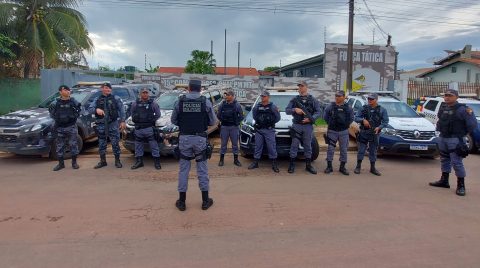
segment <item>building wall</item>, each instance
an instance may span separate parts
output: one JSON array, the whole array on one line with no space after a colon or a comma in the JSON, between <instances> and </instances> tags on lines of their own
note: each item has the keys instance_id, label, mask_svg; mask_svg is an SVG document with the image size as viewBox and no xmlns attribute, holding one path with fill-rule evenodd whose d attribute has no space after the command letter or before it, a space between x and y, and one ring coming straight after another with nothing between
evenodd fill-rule
<instances>
[{"instance_id":1,"label":"building wall","mask_svg":"<svg viewBox=\"0 0 480 268\"><path fill-rule=\"evenodd\" d=\"M288 77L312 77L323 78L324 76L324 68L323 59L319 61L294 68L289 68L283 69L283 67L281 72L283 76Z\"/></svg>"},{"instance_id":2,"label":"building wall","mask_svg":"<svg viewBox=\"0 0 480 268\"><path fill-rule=\"evenodd\" d=\"M0 92L1 96L0 101L0 115L5 114L9 112L27 108L34 106L39 104L41 100L40 93L40 79L17 79L7 78L5 79L0 79Z\"/></svg>"},{"instance_id":3,"label":"building wall","mask_svg":"<svg viewBox=\"0 0 480 268\"><path fill-rule=\"evenodd\" d=\"M476 82L476 75L480 80L480 68L474 65L466 63L461 62L457 62L447 67L438 70L425 76L426 77L430 77L432 82L468 82L472 83ZM467 81L467 70L470 70L470 81ZM456 72L452 74L452 67L456 67Z\"/></svg>"}]
</instances>

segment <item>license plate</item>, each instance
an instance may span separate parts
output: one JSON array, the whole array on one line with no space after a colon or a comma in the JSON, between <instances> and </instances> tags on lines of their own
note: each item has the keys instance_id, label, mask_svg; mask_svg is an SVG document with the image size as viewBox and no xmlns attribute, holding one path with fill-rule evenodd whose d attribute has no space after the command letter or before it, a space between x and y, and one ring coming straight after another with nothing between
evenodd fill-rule
<instances>
[{"instance_id":1,"label":"license plate","mask_svg":"<svg viewBox=\"0 0 480 268\"><path fill-rule=\"evenodd\" d=\"M410 150L421 151L426 151L428 150L428 146L426 145L410 145Z\"/></svg>"}]
</instances>

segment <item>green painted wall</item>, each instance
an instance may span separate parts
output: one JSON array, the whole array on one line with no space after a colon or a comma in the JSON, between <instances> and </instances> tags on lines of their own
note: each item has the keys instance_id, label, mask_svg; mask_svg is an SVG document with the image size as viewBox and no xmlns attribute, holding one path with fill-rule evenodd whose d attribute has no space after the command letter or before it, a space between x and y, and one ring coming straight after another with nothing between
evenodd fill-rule
<instances>
[{"instance_id":1,"label":"green painted wall","mask_svg":"<svg viewBox=\"0 0 480 268\"><path fill-rule=\"evenodd\" d=\"M0 79L0 115L5 114L9 112L34 106L40 103L41 99L40 94L40 79L14 79L8 78L6 79Z\"/></svg>"}]
</instances>

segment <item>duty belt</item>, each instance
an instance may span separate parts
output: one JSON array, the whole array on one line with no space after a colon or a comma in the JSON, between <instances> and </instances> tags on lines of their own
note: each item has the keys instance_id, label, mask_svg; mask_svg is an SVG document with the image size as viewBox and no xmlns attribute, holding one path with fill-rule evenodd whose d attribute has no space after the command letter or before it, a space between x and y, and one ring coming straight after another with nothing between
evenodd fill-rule
<instances>
[{"instance_id":1,"label":"duty belt","mask_svg":"<svg viewBox=\"0 0 480 268\"><path fill-rule=\"evenodd\" d=\"M207 133L205 132L180 132L180 135L192 135L196 136L205 137L205 138L207 137Z\"/></svg>"}]
</instances>

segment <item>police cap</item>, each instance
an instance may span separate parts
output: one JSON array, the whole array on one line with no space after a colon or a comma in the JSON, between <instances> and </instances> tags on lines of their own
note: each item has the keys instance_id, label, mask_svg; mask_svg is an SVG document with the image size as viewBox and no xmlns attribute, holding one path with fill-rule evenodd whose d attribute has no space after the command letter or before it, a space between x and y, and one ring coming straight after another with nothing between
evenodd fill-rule
<instances>
[{"instance_id":1,"label":"police cap","mask_svg":"<svg viewBox=\"0 0 480 268\"><path fill-rule=\"evenodd\" d=\"M340 90L341 91L336 91L335 95L336 97L340 97L345 96L345 92Z\"/></svg>"},{"instance_id":2,"label":"police cap","mask_svg":"<svg viewBox=\"0 0 480 268\"><path fill-rule=\"evenodd\" d=\"M270 93L269 92L265 90L265 91L262 92L260 96L263 96L261 97L266 96L270 96Z\"/></svg>"},{"instance_id":3,"label":"police cap","mask_svg":"<svg viewBox=\"0 0 480 268\"><path fill-rule=\"evenodd\" d=\"M106 86L107 87L111 89L112 89L112 87L110 83L106 82L102 84L102 88Z\"/></svg>"},{"instance_id":4,"label":"police cap","mask_svg":"<svg viewBox=\"0 0 480 268\"><path fill-rule=\"evenodd\" d=\"M453 95L458 97L458 91L453 89L449 89L445 91L444 95Z\"/></svg>"},{"instance_id":5,"label":"police cap","mask_svg":"<svg viewBox=\"0 0 480 268\"><path fill-rule=\"evenodd\" d=\"M65 90L71 91L69 90L71 90L68 86L64 85L61 85L58 89L58 91Z\"/></svg>"},{"instance_id":6,"label":"police cap","mask_svg":"<svg viewBox=\"0 0 480 268\"><path fill-rule=\"evenodd\" d=\"M367 98L370 99L378 99L378 94L375 93L371 93L367 95Z\"/></svg>"}]
</instances>

